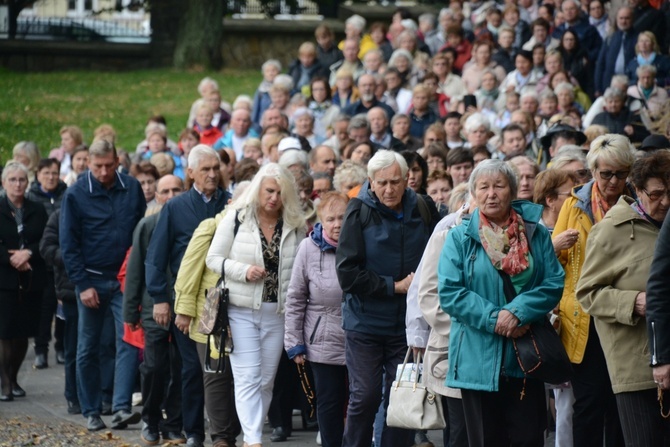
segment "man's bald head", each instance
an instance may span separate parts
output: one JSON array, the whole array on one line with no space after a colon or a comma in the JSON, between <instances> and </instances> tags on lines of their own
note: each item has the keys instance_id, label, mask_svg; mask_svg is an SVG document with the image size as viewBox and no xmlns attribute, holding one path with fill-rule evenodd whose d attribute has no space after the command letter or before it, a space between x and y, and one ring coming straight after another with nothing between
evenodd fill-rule
<instances>
[{"instance_id":1,"label":"man's bald head","mask_svg":"<svg viewBox=\"0 0 670 447\"><path fill-rule=\"evenodd\" d=\"M160 178L157 183L156 200L158 204L163 205L172 198L182 193L184 189L184 185L182 179L172 174L168 174Z\"/></svg>"}]
</instances>

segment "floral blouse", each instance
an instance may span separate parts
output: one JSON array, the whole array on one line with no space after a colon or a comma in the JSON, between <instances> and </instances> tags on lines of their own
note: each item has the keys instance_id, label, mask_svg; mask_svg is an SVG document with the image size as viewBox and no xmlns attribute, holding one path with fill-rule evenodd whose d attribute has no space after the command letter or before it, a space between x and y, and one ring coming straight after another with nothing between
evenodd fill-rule
<instances>
[{"instance_id":1,"label":"floral blouse","mask_svg":"<svg viewBox=\"0 0 670 447\"><path fill-rule=\"evenodd\" d=\"M264 279L264 285L262 301L273 303L278 301L279 279L278 275L280 254L279 252L282 234L283 223L281 219L277 222L271 241L267 241L261 229L259 229L261 238L263 259L264 259L264 267L266 271L266 275Z\"/></svg>"}]
</instances>

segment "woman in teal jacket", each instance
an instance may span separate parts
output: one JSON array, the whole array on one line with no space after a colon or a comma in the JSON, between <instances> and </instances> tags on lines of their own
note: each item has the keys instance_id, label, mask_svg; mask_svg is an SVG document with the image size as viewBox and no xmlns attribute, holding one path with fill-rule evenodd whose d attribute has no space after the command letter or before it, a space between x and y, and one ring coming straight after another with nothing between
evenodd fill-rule
<instances>
[{"instance_id":1,"label":"woman in teal jacket","mask_svg":"<svg viewBox=\"0 0 670 447\"><path fill-rule=\"evenodd\" d=\"M462 390L464 411L470 447L487 446L542 446L546 417L544 386L541 382L524 376L518 364L511 339L524 335L530 323L544 317L560 301L564 280L564 272L554 253L548 230L539 224L543 207L524 201L512 201L517 191L517 180L513 170L501 160L485 160L471 174L469 188L479 207L472 216L450 231L444 246L438 268L438 283L441 308L453 318L449 350L449 368L446 385ZM503 280L500 270L510 276L518 296L508 303L503 290Z\"/></svg>"}]
</instances>

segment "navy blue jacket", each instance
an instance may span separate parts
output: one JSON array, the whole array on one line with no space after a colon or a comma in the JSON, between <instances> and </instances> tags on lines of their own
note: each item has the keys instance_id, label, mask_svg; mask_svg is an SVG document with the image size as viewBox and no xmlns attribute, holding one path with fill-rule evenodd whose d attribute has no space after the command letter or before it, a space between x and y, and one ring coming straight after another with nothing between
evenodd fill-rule
<instances>
[{"instance_id":1,"label":"navy blue jacket","mask_svg":"<svg viewBox=\"0 0 670 447\"><path fill-rule=\"evenodd\" d=\"M635 57L635 47L637 38L637 34L630 30L625 33L621 30L617 30L604 41L599 53L597 63L595 67L595 91L601 94L610 86L611 80L614 75L615 65L621 45L625 34L624 49L624 70Z\"/></svg>"},{"instance_id":2,"label":"navy blue jacket","mask_svg":"<svg viewBox=\"0 0 670 447\"><path fill-rule=\"evenodd\" d=\"M370 190L367 180L357 198L349 202L339 240L336 255L337 276L344 293L343 314L343 329L374 335L399 336L405 334L406 294L394 294L394 282L402 280L410 273L416 270L435 223L440 219L429 197L425 199L432 213L431 226L426 226L417 205L417 195L407 187L402 200L403 210L402 217L382 204ZM366 205L371 208L367 225L361 221L361 207Z\"/></svg>"},{"instance_id":3,"label":"navy blue jacket","mask_svg":"<svg viewBox=\"0 0 670 447\"><path fill-rule=\"evenodd\" d=\"M584 17L581 17L576 25L570 27L566 22L554 30L552 37L560 40L564 32L569 29L577 35L580 43L583 47L588 49L589 61L593 61L597 60L602 43L602 39L597 29L589 23L588 18Z\"/></svg>"},{"instance_id":4,"label":"navy blue jacket","mask_svg":"<svg viewBox=\"0 0 670 447\"><path fill-rule=\"evenodd\" d=\"M162 209L148 247L145 262L146 287L148 292L155 304L168 302L172 303L174 298L174 283L183 257L194 231L203 220L213 217L224 209L230 197L228 193L219 188L209 203L205 203L194 187L189 191L168 201Z\"/></svg>"},{"instance_id":5,"label":"navy blue jacket","mask_svg":"<svg viewBox=\"0 0 670 447\"><path fill-rule=\"evenodd\" d=\"M117 172L115 181L112 187L107 190L89 171L85 171L73 185L66 190L61 206L59 236L63 261L68 275L73 284L83 290L93 287L92 281L96 279L115 279L124 260L128 249L131 245L134 228L145 213L146 203L140 184L135 178Z\"/></svg>"},{"instance_id":6,"label":"navy blue jacket","mask_svg":"<svg viewBox=\"0 0 670 447\"><path fill-rule=\"evenodd\" d=\"M385 110L388 118L389 122L395 113L391 107L386 104L379 101L375 98L371 107L364 106L361 100L355 102L344 108L343 113L353 117L354 116L362 113L366 114L371 109L375 107L380 107Z\"/></svg>"}]
</instances>

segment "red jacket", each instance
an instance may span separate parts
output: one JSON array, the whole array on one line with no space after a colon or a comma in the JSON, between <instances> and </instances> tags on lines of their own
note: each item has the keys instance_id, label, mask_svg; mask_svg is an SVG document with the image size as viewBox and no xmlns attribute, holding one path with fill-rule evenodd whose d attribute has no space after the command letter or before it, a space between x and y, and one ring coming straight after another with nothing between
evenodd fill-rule
<instances>
[{"instance_id":1,"label":"red jacket","mask_svg":"<svg viewBox=\"0 0 670 447\"><path fill-rule=\"evenodd\" d=\"M200 126L196 123L194 126L194 130L198 132L200 136L200 144L205 144L209 146L213 146L216 141L224 135L218 128L211 126L203 131Z\"/></svg>"}]
</instances>

